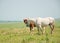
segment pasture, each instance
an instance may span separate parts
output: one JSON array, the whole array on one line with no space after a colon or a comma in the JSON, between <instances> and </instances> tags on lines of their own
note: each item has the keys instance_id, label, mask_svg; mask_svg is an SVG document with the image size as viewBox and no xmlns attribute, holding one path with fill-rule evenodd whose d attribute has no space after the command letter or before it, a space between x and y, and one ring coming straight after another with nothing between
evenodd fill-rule
<instances>
[{"instance_id":1,"label":"pasture","mask_svg":"<svg viewBox=\"0 0 60 43\"><path fill-rule=\"evenodd\" d=\"M50 33L50 28L48 27L46 28L46 32L43 36L41 33L39 36L36 26L34 30L34 32L33 30L30 34L29 28L25 26L26 25L22 22L12 22L0 23L0 43L60 43L60 21L56 21L55 23L55 27L54 31L52 35Z\"/></svg>"}]
</instances>

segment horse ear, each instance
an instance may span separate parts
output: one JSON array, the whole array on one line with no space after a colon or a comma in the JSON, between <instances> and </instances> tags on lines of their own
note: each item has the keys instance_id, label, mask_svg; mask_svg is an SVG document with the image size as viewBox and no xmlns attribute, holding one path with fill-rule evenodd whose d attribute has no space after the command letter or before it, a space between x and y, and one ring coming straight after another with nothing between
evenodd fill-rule
<instances>
[{"instance_id":1,"label":"horse ear","mask_svg":"<svg viewBox=\"0 0 60 43\"><path fill-rule=\"evenodd\" d=\"M25 19L23 19L23 22L25 22Z\"/></svg>"}]
</instances>

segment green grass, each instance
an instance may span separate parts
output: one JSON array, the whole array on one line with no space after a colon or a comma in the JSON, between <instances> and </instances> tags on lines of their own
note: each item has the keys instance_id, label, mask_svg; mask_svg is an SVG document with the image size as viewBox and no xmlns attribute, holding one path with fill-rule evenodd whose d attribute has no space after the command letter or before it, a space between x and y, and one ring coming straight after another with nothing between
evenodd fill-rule
<instances>
[{"instance_id":1,"label":"green grass","mask_svg":"<svg viewBox=\"0 0 60 43\"><path fill-rule=\"evenodd\" d=\"M25 26L26 25L22 22L15 22L9 23L11 22L7 23L0 23L0 43L60 43L60 21L56 21L55 26L55 27L54 31L52 35L50 33L50 28L48 26L46 29L46 33L44 35L40 34L39 36L37 29L35 27L35 30L30 33L29 28Z\"/></svg>"},{"instance_id":2,"label":"green grass","mask_svg":"<svg viewBox=\"0 0 60 43\"><path fill-rule=\"evenodd\" d=\"M23 22L11 22L7 23L0 23L0 28L24 28L25 26Z\"/></svg>"}]
</instances>

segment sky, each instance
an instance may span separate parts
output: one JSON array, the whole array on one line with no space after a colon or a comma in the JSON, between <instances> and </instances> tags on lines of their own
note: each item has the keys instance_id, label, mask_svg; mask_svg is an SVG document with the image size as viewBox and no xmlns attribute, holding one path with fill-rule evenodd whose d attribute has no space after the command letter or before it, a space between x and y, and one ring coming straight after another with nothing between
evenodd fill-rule
<instances>
[{"instance_id":1,"label":"sky","mask_svg":"<svg viewBox=\"0 0 60 43\"><path fill-rule=\"evenodd\" d=\"M20 21L27 17L35 17L33 18L38 17L49 17L60 18L60 0L0 0L0 20L4 20L13 21Z\"/></svg>"}]
</instances>

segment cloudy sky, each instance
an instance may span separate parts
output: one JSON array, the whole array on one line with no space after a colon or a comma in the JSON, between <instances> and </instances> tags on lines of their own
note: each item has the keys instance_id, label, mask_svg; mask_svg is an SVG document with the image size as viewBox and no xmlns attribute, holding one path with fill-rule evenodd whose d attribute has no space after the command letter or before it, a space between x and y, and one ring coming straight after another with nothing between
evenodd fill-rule
<instances>
[{"instance_id":1,"label":"cloudy sky","mask_svg":"<svg viewBox=\"0 0 60 43\"><path fill-rule=\"evenodd\" d=\"M35 17L33 18L38 17L50 17L48 16L56 18L60 18L60 0L0 0L0 20L12 20L12 21L16 20L19 21L24 19L22 18L29 17Z\"/></svg>"}]
</instances>

